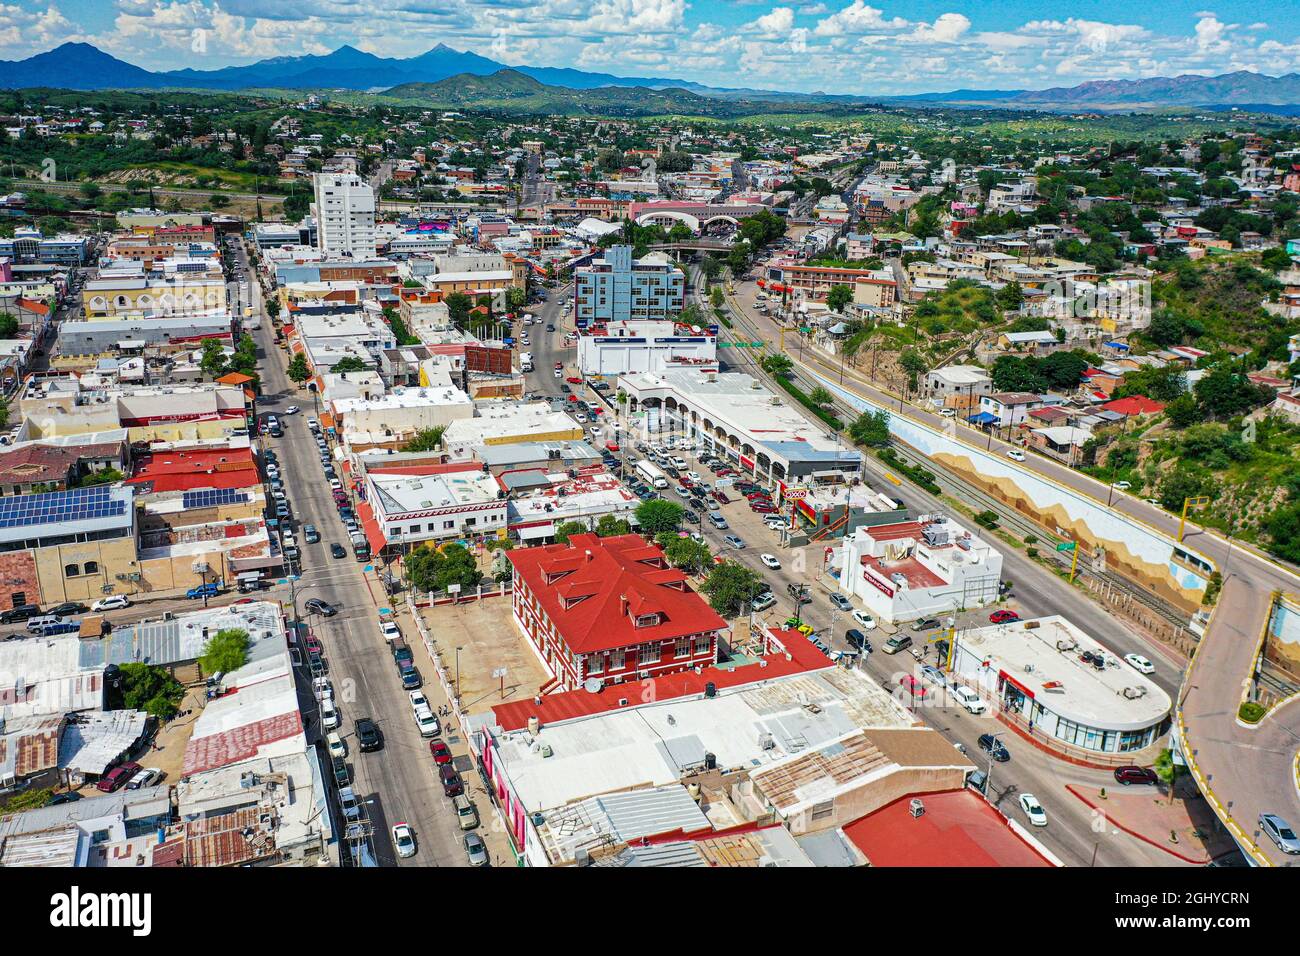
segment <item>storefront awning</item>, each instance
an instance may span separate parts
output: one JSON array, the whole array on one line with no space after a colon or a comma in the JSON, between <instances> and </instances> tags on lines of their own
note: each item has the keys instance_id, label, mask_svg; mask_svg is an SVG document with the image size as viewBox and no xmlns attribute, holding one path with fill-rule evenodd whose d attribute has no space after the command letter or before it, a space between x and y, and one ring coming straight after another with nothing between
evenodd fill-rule
<instances>
[{"instance_id":1,"label":"storefront awning","mask_svg":"<svg viewBox=\"0 0 1300 956\"><path fill-rule=\"evenodd\" d=\"M372 557L377 557L386 545L386 540L381 527L375 518L370 506L364 500L357 503L357 512L361 519L361 524L366 538L370 546Z\"/></svg>"}]
</instances>

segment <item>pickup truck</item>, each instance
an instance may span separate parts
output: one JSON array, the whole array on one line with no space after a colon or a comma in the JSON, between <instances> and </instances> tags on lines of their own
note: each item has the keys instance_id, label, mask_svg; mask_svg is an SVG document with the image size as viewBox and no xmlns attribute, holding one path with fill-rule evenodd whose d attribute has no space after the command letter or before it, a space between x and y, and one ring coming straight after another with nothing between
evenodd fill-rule
<instances>
[{"instance_id":1,"label":"pickup truck","mask_svg":"<svg viewBox=\"0 0 1300 956\"><path fill-rule=\"evenodd\" d=\"M987 704L971 689L964 686L957 686L952 689L952 695L971 715L978 715L987 711Z\"/></svg>"}]
</instances>

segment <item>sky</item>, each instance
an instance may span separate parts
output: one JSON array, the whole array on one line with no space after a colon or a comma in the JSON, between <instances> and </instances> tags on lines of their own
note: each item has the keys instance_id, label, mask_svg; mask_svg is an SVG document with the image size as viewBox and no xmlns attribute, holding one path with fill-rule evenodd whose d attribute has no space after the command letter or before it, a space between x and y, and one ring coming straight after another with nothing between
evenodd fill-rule
<instances>
[{"instance_id":1,"label":"sky","mask_svg":"<svg viewBox=\"0 0 1300 956\"><path fill-rule=\"evenodd\" d=\"M904 94L958 89L1039 89L1091 81L1189 73L1211 75L1238 70L1278 74L1300 69L1300 23L1293 0L1161 0L784 0L237 0L0 0L0 59L20 59L69 41L87 42L145 69L213 69L271 57L326 53L346 43L384 57L416 56L440 42L512 65L557 66L623 75L684 79L717 86L868 95Z\"/></svg>"}]
</instances>

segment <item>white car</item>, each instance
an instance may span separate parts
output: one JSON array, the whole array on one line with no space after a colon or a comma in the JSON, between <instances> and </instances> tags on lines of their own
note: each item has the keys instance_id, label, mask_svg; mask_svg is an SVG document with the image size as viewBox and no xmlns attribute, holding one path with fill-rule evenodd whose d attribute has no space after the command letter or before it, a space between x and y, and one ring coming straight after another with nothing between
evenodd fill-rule
<instances>
[{"instance_id":1,"label":"white car","mask_svg":"<svg viewBox=\"0 0 1300 956\"><path fill-rule=\"evenodd\" d=\"M852 619L862 628L866 630L874 629L877 625L874 617L864 611L855 609L851 613Z\"/></svg>"},{"instance_id":2,"label":"white car","mask_svg":"<svg viewBox=\"0 0 1300 956\"><path fill-rule=\"evenodd\" d=\"M772 515L766 517L764 522L770 529L778 531L788 528L788 523L785 518Z\"/></svg>"},{"instance_id":3,"label":"white car","mask_svg":"<svg viewBox=\"0 0 1300 956\"><path fill-rule=\"evenodd\" d=\"M347 745L337 732L329 732L326 738L328 754L332 757L338 757L343 758L347 756Z\"/></svg>"},{"instance_id":4,"label":"white car","mask_svg":"<svg viewBox=\"0 0 1300 956\"><path fill-rule=\"evenodd\" d=\"M554 377L559 378L563 377L563 369L554 369Z\"/></svg>"},{"instance_id":5,"label":"white car","mask_svg":"<svg viewBox=\"0 0 1300 956\"><path fill-rule=\"evenodd\" d=\"M332 730L338 727L340 723L339 713L334 704L332 697L325 698L320 701L320 708L322 720L322 725L328 730Z\"/></svg>"},{"instance_id":6,"label":"white car","mask_svg":"<svg viewBox=\"0 0 1300 956\"><path fill-rule=\"evenodd\" d=\"M573 416L576 422L583 423L587 423L587 416L582 413L578 413Z\"/></svg>"},{"instance_id":7,"label":"white car","mask_svg":"<svg viewBox=\"0 0 1300 956\"><path fill-rule=\"evenodd\" d=\"M782 567L779 560L776 556L769 553L764 553L760 555L760 560L763 565L769 569L774 570L778 570Z\"/></svg>"},{"instance_id":8,"label":"white car","mask_svg":"<svg viewBox=\"0 0 1300 956\"><path fill-rule=\"evenodd\" d=\"M386 641L391 642L393 639L401 636L400 630L394 622L385 620L380 625L382 634Z\"/></svg>"},{"instance_id":9,"label":"white car","mask_svg":"<svg viewBox=\"0 0 1300 956\"><path fill-rule=\"evenodd\" d=\"M1020 462L1024 462L1026 459L1024 452L1018 449L1011 449L1006 452L1006 457L1014 461Z\"/></svg>"},{"instance_id":10,"label":"white car","mask_svg":"<svg viewBox=\"0 0 1300 956\"><path fill-rule=\"evenodd\" d=\"M988 709L986 704L971 687L959 686L952 689L952 696L972 715L978 715L983 713Z\"/></svg>"},{"instance_id":11,"label":"white car","mask_svg":"<svg viewBox=\"0 0 1300 956\"><path fill-rule=\"evenodd\" d=\"M314 432L319 430L320 425L318 420L313 417L307 418L307 424L310 429Z\"/></svg>"},{"instance_id":12,"label":"white car","mask_svg":"<svg viewBox=\"0 0 1300 956\"><path fill-rule=\"evenodd\" d=\"M414 856L416 852L416 844L411 827L402 821L392 826L392 838L398 857L407 858Z\"/></svg>"},{"instance_id":13,"label":"white car","mask_svg":"<svg viewBox=\"0 0 1300 956\"><path fill-rule=\"evenodd\" d=\"M284 409L283 414L287 415L291 415L298 414L300 410L299 406L291 405Z\"/></svg>"},{"instance_id":14,"label":"white car","mask_svg":"<svg viewBox=\"0 0 1300 956\"><path fill-rule=\"evenodd\" d=\"M1020 807L1026 815L1031 825L1037 827L1045 827L1048 823L1047 815L1033 794L1029 793L1020 794L1019 801Z\"/></svg>"},{"instance_id":15,"label":"white car","mask_svg":"<svg viewBox=\"0 0 1300 956\"><path fill-rule=\"evenodd\" d=\"M1155 670L1153 663L1148 659L1141 655L1134 653L1124 655L1124 660L1131 666L1140 673L1147 675L1153 674Z\"/></svg>"},{"instance_id":16,"label":"white car","mask_svg":"<svg viewBox=\"0 0 1300 956\"><path fill-rule=\"evenodd\" d=\"M164 774L162 770L155 768L146 768L136 773L126 784L126 789L131 790L135 790L150 786L160 781Z\"/></svg>"},{"instance_id":17,"label":"white car","mask_svg":"<svg viewBox=\"0 0 1300 956\"><path fill-rule=\"evenodd\" d=\"M413 715L421 736L426 738L437 736L441 729L438 719L427 706L413 710Z\"/></svg>"},{"instance_id":18,"label":"white car","mask_svg":"<svg viewBox=\"0 0 1300 956\"><path fill-rule=\"evenodd\" d=\"M1114 483L1113 487L1117 490L1122 491L1128 491L1132 486L1130 482L1126 481L1120 481Z\"/></svg>"},{"instance_id":19,"label":"white car","mask_svg":"<svg viewBox=\"0 0 1300 956\"><path fill-rule=\"evenodd\" d=\"M99 612L127 608L131 603L126 595L112 595L95 601L92 605L92 611Z\"/></svg>"},{"instance_id":20,"label":"white car","mask_svg":"<svg viewBox=\"0 0 1300 956\"><path fill-rule=\"evenodd\" d=\"M694 471L689 471L685 473L689 479L693 482L701 482L701 476L698 472Z\"/></svg>"},{"instance_id":21,"label":"white car","mask_svg":"<svg viewBox=\"0 0 1300 956\"><path fill-rule=\"evenodd\" d=\"M318 701L333 700L332 686L330 681L327 677L321 676L313 678L313 694Z\"/></svg>"}]
</instances>

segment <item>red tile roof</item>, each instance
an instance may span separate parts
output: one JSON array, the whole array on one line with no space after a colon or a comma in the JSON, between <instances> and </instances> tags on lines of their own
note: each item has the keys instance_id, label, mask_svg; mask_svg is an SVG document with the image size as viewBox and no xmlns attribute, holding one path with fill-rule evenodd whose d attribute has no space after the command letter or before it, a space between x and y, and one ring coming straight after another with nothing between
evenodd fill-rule
<instances>
[{"instance_id":1,"label":"red tile roof","mask_svg":"<svg viewBox=\"0 0 1300 956\"><path fill-rule=\"evenodd\" d=\"M1126 416L1152 414L1162 411L1166 405L1140 395L1136 395L1108 402L1101 406L1105 410Z\"/></svg>"},{"instance_id":2,"label":"red tile roof","mask_svg":"<svg viewBox=\"0 0 1300 956\"><path fill-rule=\"evenodd\" d=\"M688 584L685 573L668 567L661 549L635 534L602 538L590 533L571 536L568 544L513 550L507 553L517 577L523 580L568 646L575 654L614 649L724 629L728 625ZM635 627L629 612L640 615L657 613L662 616L659 624Z\"/></svg>"},{"instance_id":3,"label":"red tile roof","mask_svg":"<svg viewBox=\"0 0 1300 956\"><path fill-rule=\"evenodd\" d=\"M763 664L756 662L737 667L717 666L704 667L699 674L689 670L605 687L595 694L582 690L557 693L542 697L540 705L526 699L492 707L496 722L505 732L527 727L529 717L535 716L544 724L620 710L619 700L626 699L630 706L646 701L665 701L704 694L706 684L712 683L720 690L833 667L833 663L796 630L774 631L769 632L772 639L773 651L762 658Z\"/></svg>"},{"instance_id":4,"label":"red tile roof","mask_svg":"<svg viewBox=\"0 0 1300 956\"><path fill-rule=\"evenodd\" d=\"M1046 867L1054 865L1011 828L1003 816L974 790L963 790L906 795L843 828L845 834L868 858L874 867ZM911 816L910 801L914 796L922 801L926 812L918 817Z\"/></svg>"}]
</instances>

